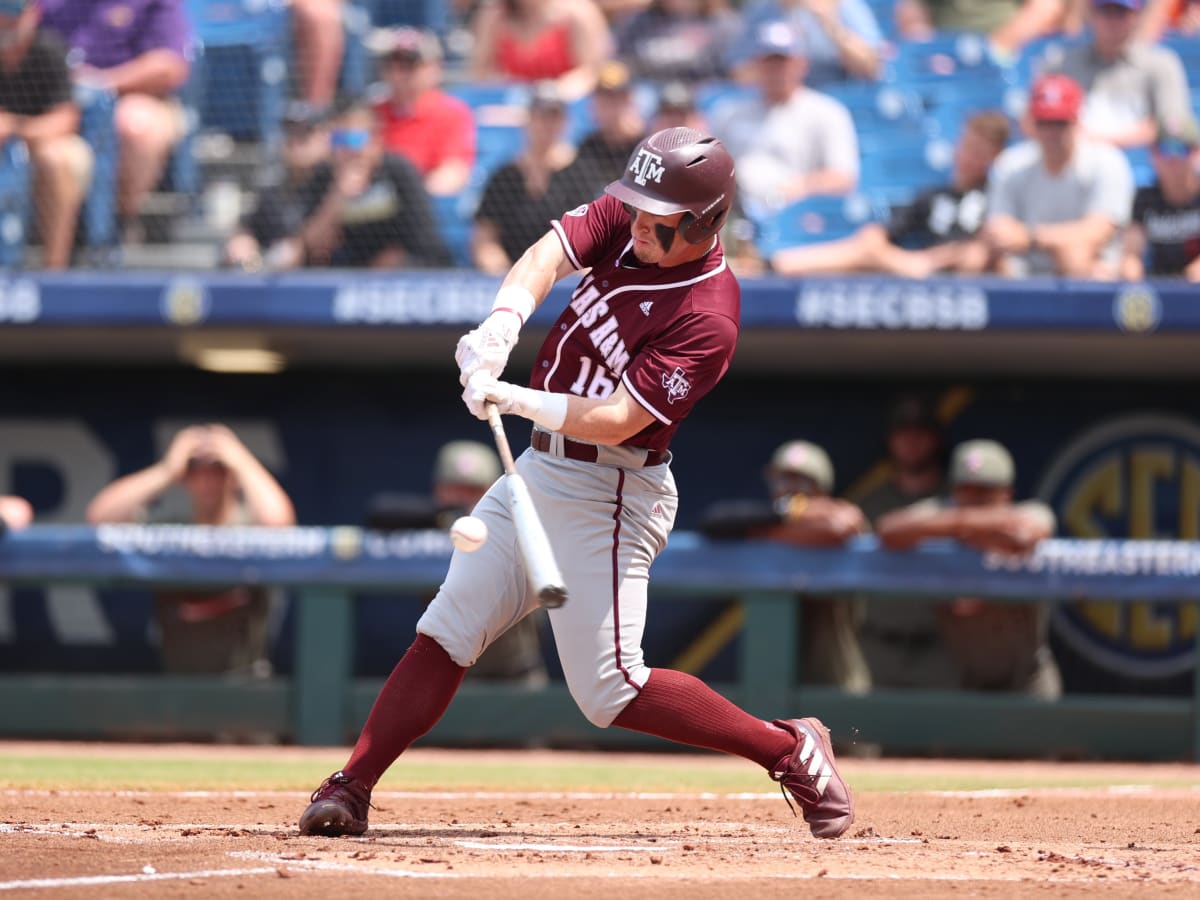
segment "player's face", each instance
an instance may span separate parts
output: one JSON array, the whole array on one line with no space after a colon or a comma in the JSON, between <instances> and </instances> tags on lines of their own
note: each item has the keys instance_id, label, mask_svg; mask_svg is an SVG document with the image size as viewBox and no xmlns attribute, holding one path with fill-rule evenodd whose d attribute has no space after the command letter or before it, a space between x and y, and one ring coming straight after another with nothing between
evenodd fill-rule
<instances>
[{"instance_id":1,"label":"player's face","mask_svg":"<svg viewBox=\"0 0 1200 900\"><path fill-rule=\"evenodd\" d=\"M631 218L631 234L633 241L633 252L641 263L669 266L695 257L695 246L683 241L676 231L684 213L661 216L631 207L627 207ZM668 246L664 246L665 235L672 235Z\"/></svg>"},{"instance_id":2,"label":"player's face","mask_svg":"<svg viewBox=\"0 0 1200 900\"><path fill-rule=\"evenodd\" d=\"M208 519L221 508L233 486L233 479L227 468L223 464L207 462L190 462L185 473L183 484L191 499L193 510L200 519Z\"/></svg>"},{"instance_id":3,"label":"player's face","mask_svg":"<svg viewBox=\"0 0 1200 900\"><path fill-rule=\"evenodd\" d=\"M954 165L957 180L960 186L968 189L980 187L985 183L990 166L997 154L997 148L987 139L976 132L968 128L962 134L956 147Z\"/></svg>"},{"instance_id":4,"label":"player's face","mask_svg":"<svg viewBox=\"0 0 1200 900\"><path fill-rule=\"evenodd\" d=\"M942 446L939 435L931 429L917 425L907 425L892 430L888 437L888 447L890 455L898 468L909 471L923 468L933 462Z\"/></svg>"},{"instance_id":5,"label":"player's face","mask_svg":"<svg viewBox=\"0 0 1200 900\"><path fill-rule=\"evenodd\" d=\"M953 499L956 506L963 507L985 507L1006 505L1011 502L1012 492L1010 488L986 485L966 484L961 484L954 487L953 492Z\"/></svg>"}]
</instances>

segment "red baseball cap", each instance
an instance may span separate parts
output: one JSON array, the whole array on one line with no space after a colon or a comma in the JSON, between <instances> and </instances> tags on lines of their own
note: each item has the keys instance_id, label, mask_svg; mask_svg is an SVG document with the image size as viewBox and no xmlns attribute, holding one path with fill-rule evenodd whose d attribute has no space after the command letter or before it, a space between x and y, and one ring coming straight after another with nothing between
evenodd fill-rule
<instances>
[{"instance_id":1,"label":"red baseball cap","mask_svg":"<svg viewBox=\"0 0 1200 900\"><path fill-rule=\"evenodd\" d=\"M1037 121L1076 121L1083 99L1083 91L1079 84L1068 76L1056 73L1042 76L1034 84L1031 91L1029 110L1033 119Z\"/></svg>"}]
</instances>

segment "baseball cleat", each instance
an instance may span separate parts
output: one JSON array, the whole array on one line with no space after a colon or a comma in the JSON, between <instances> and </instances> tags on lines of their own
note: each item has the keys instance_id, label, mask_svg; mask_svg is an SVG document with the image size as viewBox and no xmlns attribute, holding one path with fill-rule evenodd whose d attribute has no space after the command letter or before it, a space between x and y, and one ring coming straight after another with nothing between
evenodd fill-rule
<instances>
[{"instance_id":1,"label":"baseball cleat","mask_svg":"<svg viewBox=\"0 0 1200 900\"><path fill-rule=\"evenodd\" d=\"M357 780L341 771L328 777L312 795L310 804L299 820L300 835L344 836L343 835L362 835L368 828L368 810L370 806L370 790Z\"/></svg>"},{"instance_id":2,"label":"baseball cleat","mask_svg":"<svg viewBox=\"0 0 1200 900\"><path fill-rule=\"evenodd\" d=\"M775 720L772 724L793 734L796 739L795 750L780 760L770 774L772 779L780 783L786 800L789 792L799 805L814 837L835 838L843 834L854 821L853 801L851 791L837 770L827 728L816 717L790 720Z\"/></svg>"}]
</instances>

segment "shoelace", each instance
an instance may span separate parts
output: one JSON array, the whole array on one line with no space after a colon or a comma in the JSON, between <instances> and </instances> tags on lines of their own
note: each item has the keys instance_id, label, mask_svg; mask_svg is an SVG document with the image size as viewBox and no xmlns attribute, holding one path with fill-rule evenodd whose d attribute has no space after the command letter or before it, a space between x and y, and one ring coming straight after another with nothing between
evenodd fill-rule
<instances>
[{"instance_id":1,"label":"shoelace","mask_svg":"<svg viewBox=\"0 0 1200 900\"><path fill-rule=\"evenodd\" d=\"M354 794L350 787L356 781L354 779L341 773L327 777L321 784L310 796L310 803L317 801L318 796L329 788L344 788L356 801L365 802L368 808L378 810L370 800L369 798L364 801L359 800Z\"/></svg>"}]
</instances>

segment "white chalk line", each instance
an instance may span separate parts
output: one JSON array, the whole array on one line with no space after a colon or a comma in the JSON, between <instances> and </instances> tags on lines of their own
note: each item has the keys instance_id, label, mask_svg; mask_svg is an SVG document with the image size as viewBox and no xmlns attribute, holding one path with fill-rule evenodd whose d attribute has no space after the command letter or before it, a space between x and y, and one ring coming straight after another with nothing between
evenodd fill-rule
<instances>
[{"instance_id":1,"label":"white chalk line","mask_svg":"<svg viewBox=\"0 0 1200 900\"><path fill-rule=\"evenodd\" d=\"M265 874L278 874L277 868L259 868L249 869L208 869L189 872L116 875L79 876L56 878L45 878L0 882L0 891L110 885L117 884L228 877L247 877Z\"/></svg>"},{"instance_id":2,"label":"white chalk line","mask_svg":"<svg viewBox=\"0 0 1200 900\"><path fill-rule=\"evenodd\" d=\"M561 800L702 800L779 801L779 791L755 792L616 792L579 791L375 791L372 797L377 800ZM1165 785L1128 784L1067 788L1045 787L976 789L972 790L935 790L891 791L879 793L900 793L908 796L949 797L982 799L1030 796L1070 797L1122 796L1154 792L1200 794L1200 785ZM12 797L99 797L209 799L296 799L309 797L309 791L234 790L230 791L188 790L157 791L151 790L64 790L37 788L25 789L10 788L0 790L0 795Z\"/></svg>"}]
</instances>

